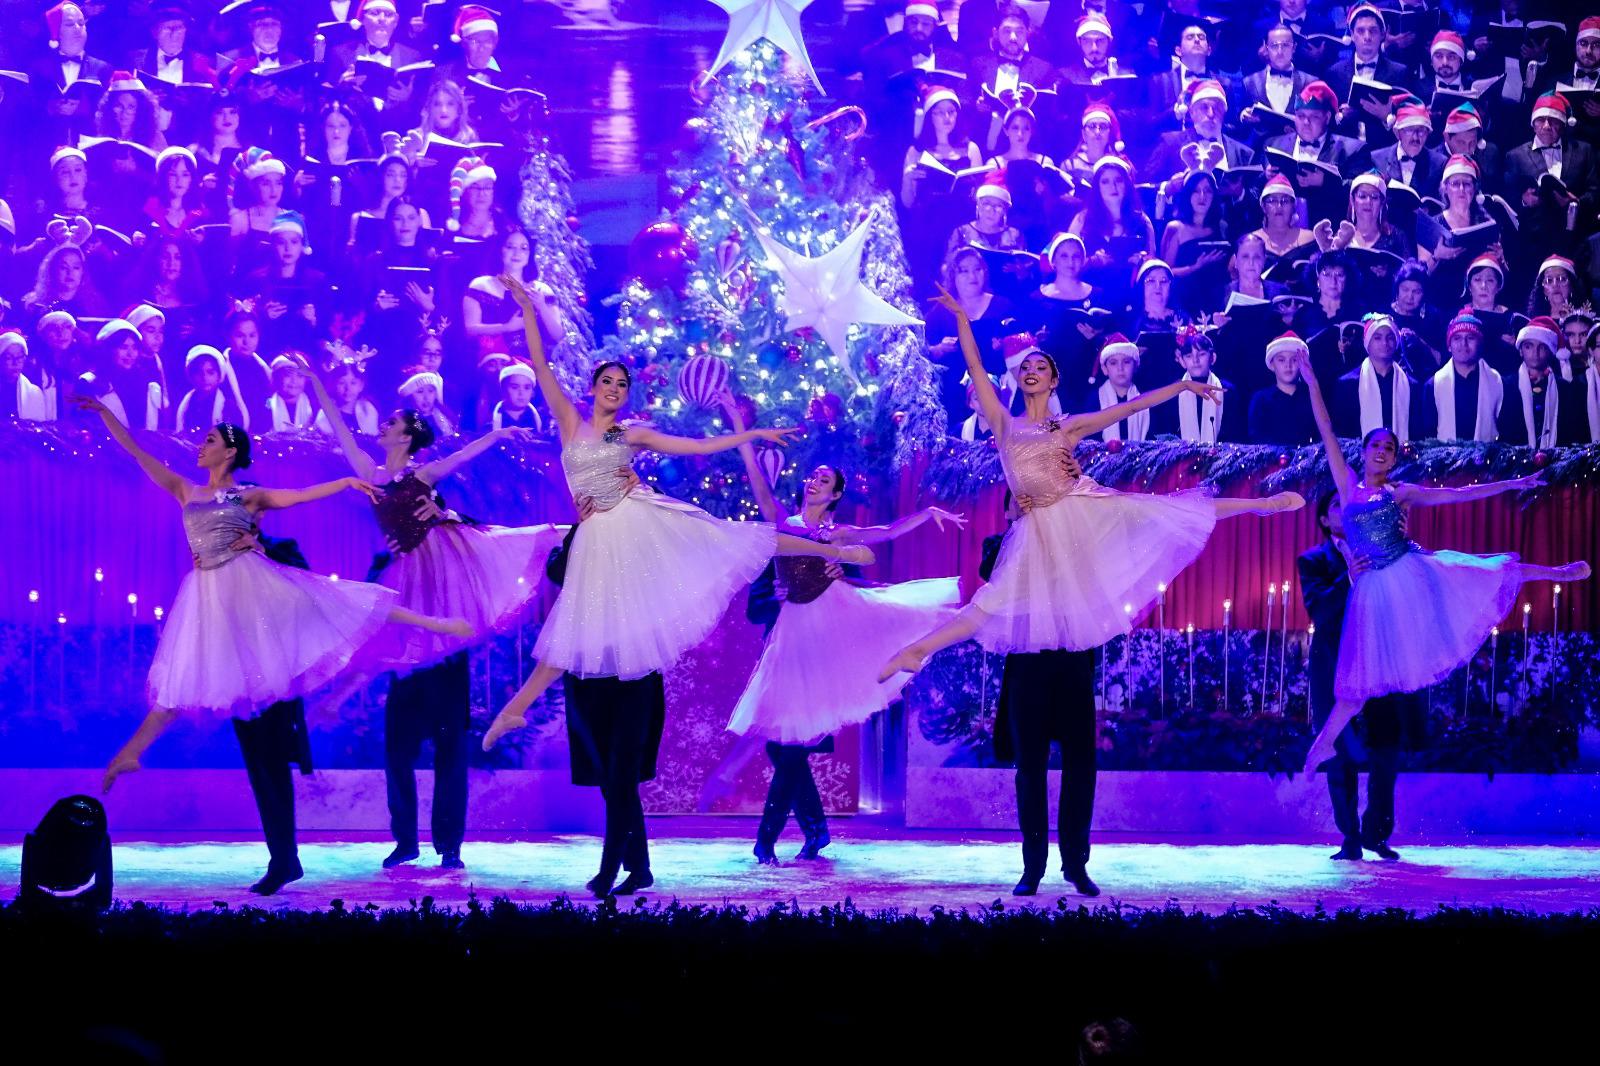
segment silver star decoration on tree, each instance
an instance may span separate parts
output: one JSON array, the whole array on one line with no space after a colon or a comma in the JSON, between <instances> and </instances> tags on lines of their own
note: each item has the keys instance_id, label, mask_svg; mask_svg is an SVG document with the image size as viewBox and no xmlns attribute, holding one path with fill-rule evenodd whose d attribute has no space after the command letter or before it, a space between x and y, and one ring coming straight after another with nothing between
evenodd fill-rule
<instances>
[{"instance_id":1,"label":"silver star decoration on tree","mask_svg":"<svg viewBox=\"0 0 1600 1066\"><path fill-rule=\"evenodd\" d=\"M708 72L713 75L747 47L764 38L796 60L820 93L823 89L804 46L800 26L800 14L813 0L710 0L729 15L729 27L716 59Z\"/></svg>"},{"instance_id":2,"label":"silver star decoration on tree","mask_svg":"<svg viewBox=\"0 0 1600 1066\"><path fill-rule=\"evenodd\" d=\"M807 257L777 242L766 227L757 223L756 235L784 286L777 309L786 316L786 330L813 329L820 335L851 377L856 377L849 363L847 341L851 324L915 326L923 323L883 300L863 283L859 271L865 243L873 219L869 217L830 250L818 257Z\"/></svg>"}]
</instances>

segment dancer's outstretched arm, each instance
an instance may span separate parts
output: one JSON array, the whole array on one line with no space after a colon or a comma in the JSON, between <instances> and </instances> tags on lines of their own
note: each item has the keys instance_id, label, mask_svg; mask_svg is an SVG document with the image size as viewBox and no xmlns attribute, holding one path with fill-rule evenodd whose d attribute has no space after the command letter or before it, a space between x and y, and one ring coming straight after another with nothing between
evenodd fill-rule
<instances>
[{"instance_id":1,"label":"dancer's outstretched arm","mask_svg":"<svg viewBox=\"0 0 1600 1066\"><path fill-rule=\"evenodd\" d=\"M907 534L930 520L934 521L940 532L946 528L945 523L950 523L957 529L964 528L967 521L966 516L931 506L887 524L871 526L839 526L832 539L834 543L876 544L891 541Z\"/></svg>"},{"instance_id":2,"label":"dancer's outstretched arm","mask_svg":"<svg viewBox=\"0 0 1600 1066\"><path fill-rule=\"evenodd\" d=\"M713 437L697 439L665 434L641 425L627 427L624 436L625 443L664 454L685 455L707 455L725 451L756 440L763 440L785 447L788 438L801 432L800 428L761 428Z\"/></svg>"},{"instance_id":3,"label":"dancer's outstretched arm","mask_svg":"<svg viewBox=\"0 0 1600 1066\"><path fill-rule=\"evenodd\" d=\"M958 339L967 368L968 374L974 384L974 395L985 420L998 432L1002 431L1009 416L1006 406L1000 399L982 363L981 355L968 316L957 300L940 285L940 296L935 300L954 315L957 325Z\"/></svg>"},{"instance_id":4,"label":"dancer's outstretched arm","mask_svg":"<svg viewBox=\"0 0 1600 1066\"><path fill-rule=\"evenodd\" d=\"M534 431L524 427L505 427L498 430L489 431L451 455L429 462L418 469L416 476L426 484L433 486L501 441L510 440L531 441L537 437Z\"/></svg>"},{"instance_id":5,"label":"dancer's outstretched arm","mask_svg":"<svg viewBox=\"0 0 1600 1066\"><path fill-rule=\"evenodd\" d=\"M329 414L328 421L340 445L356 476L365 481L374 481L378 465L361 449L352 432L339 413L336 404L318 374L306 363L305 370L322 411Z\"/></svg>"},{"instance_id":6,"label":"dancer's outstretched arm","mask_svg":"<svg viewBox=\"0 0 1600 1066\"><path fill-rule=\"evenodd\" d=\"M381 495L380 490L370 483L354 477L347 477L298 489L249 488L243 491L246 506L253 511L283 509L325 498L347 489L361 492L376 502Z\"/></svg>"},{"instance_id":7,"label":"dancer's outstretched arm","mask_svg":"<svg viewBox=\"0 0 1600 1066\"><path fill-rule=\"evenodd\" d=\"M194 484L168 467L146 451L138 444L127 427L122 424L98 398L80 394L73 399L79 410L93 411L99 413L109 432L124 450L133 457L151 480L158 486L182 502L187 502Z\"/></svg>"},{"instance_id":8,"label":"dancer's outstretched arm","mask_svg":"<svg viewBox=\"0 0 1600 1066\"><path fill-rule=\"evenodd\" d=\"M1345 505L1351 482L1351 472L1344 456L1342 445L1334 429L1328 407L1313 369L1309 352L1304 350L1298 353L1297 362L1301 377L1307 388L1313 412L1324 446L1331 476L1339 493L1341 505Z\"/></svg>"},{"instance_id":9,"label":"dancer's outstretched arm","mask_svg":"<svg viewBox=\"0 0 1600 1066\"><path fill-rule=\"evenodd\" d=\"M747 478L764 521L777 525L784 524L789 516L788 511L777 501L765 476L756 462L754 448L747 441L737 446L744 466ZM729 392L722 405L731 425L736 433L746 432L743 418Z\"/></svg>"},{"instance_id":10,"label":"dancer's outstretched arm","mask_svg":"<svg viewBox=\"0 0 1600 1066\"><path fill-rule=\"evenodd\" d=\"M1395 499L1404 504L1426 506L1470 501L1489 498L1505 492L1518 491L1541 487L1546 484L1542 473L1533 473L1520 478L1476 485L1453 487L1436 487L1396 482L1392 486Z\"/></svg>"},{"instance_id":11,"label":"dancer's outstretched arm","mask_svg":"<svg viewBox=\"0 0 1600 1066\"><path fill-rule=\"evenodd\" d=\"M517 304L522 314L525 336L537 383L557 424L562 440L568 440L582 422L582 416L560 385L547 359L539 326L538 311L533 298L519 279L504 275L499 279Z\"/></svg>"},{"instance_id":12,"label":"dancer's outstretched arm","mask_svg":"<svg viewBox=\"0 0 1600 1066\"><path fill-rule=\"evenodd\" d=\"M1184 392L1191 392L1217 403L1221 403L1223 389L1187 377L1105 409L1071 416L1064 423L1070 439L1076 440L1090 436L1134 414L1158 405Z\"/></svg>"}]
</instances>

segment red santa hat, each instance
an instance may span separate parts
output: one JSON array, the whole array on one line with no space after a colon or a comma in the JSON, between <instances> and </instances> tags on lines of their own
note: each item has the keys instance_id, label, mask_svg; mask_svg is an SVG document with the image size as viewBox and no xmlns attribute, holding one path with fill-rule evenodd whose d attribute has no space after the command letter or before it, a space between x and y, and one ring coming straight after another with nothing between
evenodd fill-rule
<instances>
[{"instance_id":1,"label":"red santa hat","mask_svg":"<svg viewBox=\"0 0 1600 1066\"><path fill-rule=\"evenodd\" d=\"M362 25L362 16L367 10L386 9L398 16L398 10L393 0L361 0L352 10L349 24L351 28L359 30Z\"/></svg>"},{"instance_id":2,"label":"red santa hat","mask_svg":"<svg viewBox=\"0 0 1600 1066\"><path fill-rule=\"evenodd\" d=\"M28 349L26 337L19 331L13 328L0 332L0 355L14 347L20 346L26 355Z\"/></svg>"},{"instance_id":3,"label":"red santa hat","mask_svg":"<svg viewBox=\"0 0 1600 1066\"><path fill-rule=\"evenodd\" d=\"M1409 104L1399 108L1394 114L1393 129L1397 132L1404 129L1418 127L1431 130L1432 126L1431 114L1428 108L1419 104Z\"/></svg>"},{"instance_id":4,"label":"red santa hat","mask_svg":"<svg viewBox=\"0 0 1600 1066\"><path fill-rule=\"evenodd\" d=\"M1306 85L1294 102L1293 111L1308 110L1318 110L1332 113L1338 109L1339 101L1333 90L1325 81L1317 80Z\"/></svg>"},{"instance_id":5,"label":"red santa hat","mask_svg":"<svg viewBox=\"0 0 1600 1066\"><path fill-rule=\"evenodd\" d=\"M1475 182L1481 183L1481 174L1478 165L1471 157L1460 155L1452 155L1447 161L1441 179L1441 187L1453 177L1460 175L1470 176Z\"/></svg>"},{"instance_id":6,"label":"red santa hat","mask_svg":"<svg viewBox=\"0 0 1600 1066\"><path fill-rule=\"evenodd\" d=\"M1008 209L1012 204L1012 197L1005 185L1003 177L998 173L989 176L976 190L975 195L976 200L991 199L996 199L1002 202Z\"/></svg>"},{"instance_id":7,"label":"red santa hat","mask_svg":"<svg viewBox=\"0 0 1600 1066\"><path fill-rule=\"evenodd\" d=\"M940 16L937 4L925 2L912 2L906 4L904 11L904 17L922 16L933 19L937 22Z\"/></svg>"},{"instance_id":8,"label":"red santa hat","mask_svg":"<svg viewBox=\"0 0 1600 1066\"><path fill-rule=\"evenodd\" d=\"M451 37L452 43L459 43L467 36L481 32L490 32L498 35L498 25L495 21L493 13L483 7L476 5L467 5L460 9L455 20Z\"/></svg>"},{"instance_id":9,"label":"red santa hat","mask_svg":"<svg viewBox=\"0 0 1600 1066\"><path fill-rule=\"evenodd\" d=\"M1309 346L1294 331L1287 331L1270 341L1267 345L1265 351L1265 361L1270 368L1274 356L1284 353L1296 356L1302 352L1309 352Z\"/></svg>"},{"instance_id":10,"label":"red santa hat","mask_svg":"<svg viewBox=\"0 0 1600 1066\"><path fill-rule=\"evenodd\" d=\"M1589 38L1600 37L1600 16L1590 16L1582 20L1579 24L1576 40L1581 41Z\"/></svg>"},{"instance_id":11,"label":"red santa hat","mask_svg":"<svg viewBox=\"0 0 1600 1066\"><path fill-rule=\"evenodd\" d=\"M1529 321L1518 333L1516 338L1518 347L1525 341L1532 341L1543 344L1553 353L1559 349L1559 326L1551 316L1537 316Z\"/></svg>"},{"instance_id":12,"label":"red santa hat","mask_svg":"<svg viewBox=\"0 0 1600 1066\"><path fill-rule=\"evenodd\" d=\"M1033 334L1024 332L1001 337L1001 351L1007 371L1015 371L1028 356L1034 354L1043 354Z\"/></svg>"},{"instance_id":13,"label":"red santa hat","mask_svg":"<svg viewBox=\"0 0 1600 1066\"><path fill-rule=\"evenodd\" d=\"M503 383L514 378L524 378L531 383L536 383L535 373L531 367L526 364L518 362L513 362L499 371L498 382Z\"/></svg>"},{"instance_id":14,"label":"red santa hat","mask_svg":"<svg viewBox=\"0 0 1600 1066\"><path fill-rule=\"evenodd\" d=\"M1112 333L1106 339L1100 351L1099 359L1102 366L1109 358L1124 357L1132 359L1137 367L1141 357L1141 352L1138 346L1121 333Z\"/></svg>"},{"instance_id":15,"label":"red santa hat","mask_svg":"<svg viewBox=\"0 0 1600 1066\"><path fill-rule=\"evenodd\" d=\"M1183 121L1191 107L1204 100L1214 100L1220 102L1225 112L1227 108L1227 97L1221 82L1213 78L1201 78L1190 82L1174 106L1174 112L1179 121Z\"/></svg>"},{"instance_id":16,"label":"red santa hat","mask_svg":"<svg viewBox=\"0 0 1600 1066\"><path fill-rule=\"evenodd\" d=\"M1271 176L1264 184L1259 195L1259 200L1264 201L1269 197L1275 195L1286 195L1293 198L1297 195L1291 182L1283 174L1279 173Z\"/></svg>"},{"instance_id":17,"label":"red santa hat","mask_svg":"<svg viewBox=\"0 0 1600 1066\"><path fill-rule=\"evenodd\" d=\"M1099 12L1089 11L1079 18L1075 30L1075 39L1093 33L1101 33L1109 38L1113 36L1110 24L1106 17Z\"/></svg>"},{"instance_id":18,"label":"red santa hat","mask_svg":"<svg viewBox=\"0 0 1600 1066\"><path fill-rule=\"evenodd\" d=\"M1123 152L1125 148L1119 121L1115 112L1110 105L1102 102L1094 102L1086 105L1080 120L1080 128L1094 119L1106 121L1110 127L1111 138L1110 147L1116 152Z\"/></svg>"},{"instance_id":19,"label":"red santa hat","mask_svg":"<svg viewBox=\"0 0 1600 1066\"><path fill-rule=\"evenodd\" d=\"M1476 53L1468 49L1464 40L1460 34L1451 30L1440 30L1434 37L1430 47L1430 54L1441 51L1452 53L1464 61L1476 60Z\"/></svg>"},{"instance_id":20,"label":"red santa hat","mask_svg":"<svg viewBox=\"0 0 1600 1066\"><path fill-rule=\"evenodd\" d=\"M50 155L48 164L51 171L61 162L70 158L74 158L80 161L86 162L87 156L81 149L71 146L61 146Z\"/></svg>"},{"instance_id":21,"label":"red santa hat","mask_svg":"<svg viewBox=\"0 0 1600 1066\"><path fill-rule=\"evenodd\" d=\"M60 45L60 29L67 8L72 8L78 11L86 20L87 16L79 5L68 0L63 0L44 12L44 16L49 34L48 46L52 49L58 49Z\"/></svg>"},{"instance_id":22,"label":"red santa hat","mask_svg":"<svg viewBox=\"0 0 1600 1066\"><path fill-rule=\"evenodd\" d=\"M1054 259L1061 247L1068 242L1076 243L1086 256L1086 247L1081 237L1076 234L1063 232L1055 236L1040 255L1040 268L1046 274L1054 272Z\"/></svg>"},{"instance_id":23,"label":"red santa hat","mask_svg":"<svg viewBox=\"0 0 1600 1066\"><path fill-rule=\"evenodd\" d=\"M1536 276L1542 278L1546 271L1550 269L1555 269L1563 271L1573 278L1577 276L1576 266L1573 260L1564 256L1552 255L1542 261Z\"/></svg>"},{"instance_id":24,"label":"red santa hat","mask_svg":"<svg viewBox=\"0 0 1600 1066\"><path fill-rule=\"evenodd\" d=\"M1530 122L1539 118L1550 118L1568 125L1575 125L1576 119L1571 113L1570 103L1564 95L1556 92L1542 94L1537 99L1530 118Z\"/></svg>"}]
</instances>

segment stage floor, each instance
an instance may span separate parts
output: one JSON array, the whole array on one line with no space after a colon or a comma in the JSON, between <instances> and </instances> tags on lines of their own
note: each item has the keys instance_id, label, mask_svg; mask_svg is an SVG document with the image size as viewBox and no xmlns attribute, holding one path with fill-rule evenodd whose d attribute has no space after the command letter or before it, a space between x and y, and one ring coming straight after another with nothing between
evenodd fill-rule
<instances>
[{"instance_id":1,"label":"stage floor","mask_svg":"<svg viewBox=\"0 0 1600 1066\"><path fill-rule=\"evenodd\" d=\"M1600 843L1519 841L1425 846L1398 842L1402 862L1332 863L1330 843L1230 843L1198 839L1096 840L1090 870L1104 892L1098 902L1156 909L1170 904L1207 913L1275 905L1297 910L1396 907L1423 913L1442 906L1501 907L1538 913L1563 913L1593 907L1600 898ZM864 909L981 908L1008 894L1021 868L1015 837L870 828L860 820L836 819L833 842L819 862L792 861L801 839L792 831L779 843L780 867L759 867L750 856L751 821L727 818L702 827L663 818L652 825L653 901L763 906L794 901L807 908L850 901ZM586 901L582 886L599 864L599 841L592 836L550 835L525 840L470 841L464 850L466 871L442 872L427 845L420 861L390 872L378 866L392 845L386 840L306 840L299 849L307 877L266 901L244 890L266 866L266 847L257 841L173 840L122 843L115 847L116 897L185 908L210 907L216 902L316 909L337 898L349 905L405 906L428 895L441 906L460 906L474 892L482 900L503 896L525 904L547 903L565 894ZM14 897L19 879L20 846L0 845L0 900ZM1079 902L1053 868L1036 901L1052 907L1061 895Z\"/></svg>"}]
</instances>

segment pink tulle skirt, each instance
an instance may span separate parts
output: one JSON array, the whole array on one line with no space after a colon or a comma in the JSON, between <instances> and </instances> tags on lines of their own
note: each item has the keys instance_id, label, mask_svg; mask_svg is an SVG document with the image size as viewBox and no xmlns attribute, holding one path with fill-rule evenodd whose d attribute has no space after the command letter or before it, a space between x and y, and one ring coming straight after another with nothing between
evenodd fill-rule
<instances>
[{"instance_id":1,"label":"pink tulle skirt","mask_svg":"<svg viewBox=\"0 0 1600 1066\"><path fill-rule=\"evenodd\" d=\"M275 563L257 553L243 552L218 568L192 571L182 580L157 647L147 683L150 704L191 716L252 718L272 703L301 696L320 688L368 653L388 628L387 617L399 603L395 592L380 585L331 578Z\"/></svg>"},{"instance_id":2,"label":"pink tulle skirt","mask_svg":"<svg viewBox=\"0 0 1600 1066\"><path fill-rule=\"evenodd\" d=\"M810 743L845 726L860 723L890 704L913 675L903 672L880 684L875 678L883 663L903 647L953 618L960 603L959 581L954 578L911 581L884 587L859 588L842 581L832 582L816 600L804 604L784 603L752 676L734 711L728 727L731 732L791 744Z\"/></svg>"},{"instance_id":3,"label":"pink tulle skirt","mask_svg":"<svg viewBox=\"0 0 1600 1066\"><path fill-rule=\"evenodd\" d=\"M451 522L432 528L417 549L399 556L379 577L382 584L398 592L400 606L424 615L464 619L477 631L474 639L435 633L415 627L396 627L377 655L377 668L407 671L431 665L517 621L537 594L549 552L561 542L564 528L547 524L518 528L493 526L475 527Z\"/></svg>"},{"instance_id":4,"label":"pink tulle skirt","mask_svg":"<svg viewBox=\"0 0 1600 1066\"><path fill-rule=\"evenodd\" d=\"M1411 551L1387 567L1357 575L1347 602L1335 677L1335 695L1340 699L1367 699L1390 693L1417 691L1443 679L1472 658L1516 603L1522 582L1519 558L1513 554L1480 556L1451 551Z\"/></svg>"}]
</instances>

